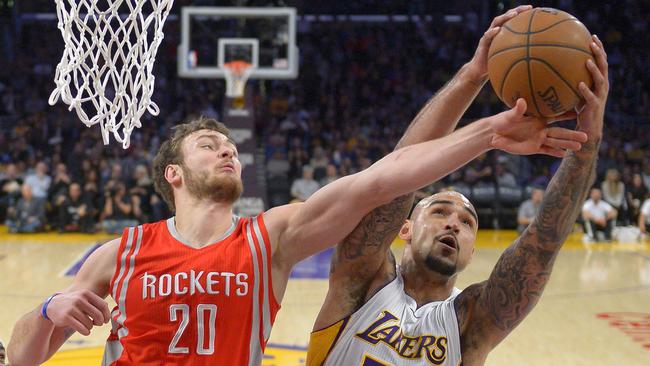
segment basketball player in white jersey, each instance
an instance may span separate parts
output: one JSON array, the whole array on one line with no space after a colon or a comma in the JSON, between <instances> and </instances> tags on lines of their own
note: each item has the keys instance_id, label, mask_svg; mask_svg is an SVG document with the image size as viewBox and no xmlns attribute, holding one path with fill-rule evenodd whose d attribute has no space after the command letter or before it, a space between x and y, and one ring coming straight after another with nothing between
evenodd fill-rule
<instances>
[{"instance_id":1,"label":"basketball player in white jersey","mask_svg":"<svg viewBox=\"0 0 650 366\"><path fill-rule=\"evenodd\" d=\"M371 210L438 179L492 148L519 154L543 153L558 156L566 149L579 150L587 137L584 133L548 126L547 121L524 116L526 103L521 99L513 109L478 121L442 138L406 147L389 155L362 172L339 179L320 190L303 203L275 207L255 218L239 219L232 214L232 207L241 192L241 166L238 160L236 147L228 137L228 131L215 121L200 120L183 125L165 146L170 162L161 165L159 174L167 191L165 196L175 208L176 216L164 222L128 229L121 239L112 240L93 253L82 267L70 287L50 297L17 323L8 350L12 363L22 365L39 364L48 359L75 330L87 336L94 326L113 320L116 327L107 343L104 364L258 365L293 265L303 259L343 240ZM216 258L213 264L202 253L206 249L218 250L224 242L232 243L236 240L242 244L230 249L229 256ZM156 256L154 246L163 251L171 247L182 256ZM110 293L119 306L111 314L104 299ZM417 130L430 120L416 120L409 128ZM199 307L185 306L200 297ZM206 267L204 277L195 266L199 264ZM196 322L196 317L219 324ZM226 283L236 273L230 290ZM215 357L221 351L226 357Z\"/></svg>"},{"instance_id":2,"label":"basketball player in white jersey","mask_svg":"<svg viewBox=\"0 0 650 366\"><path fill-rule=\"evenodd\" d=\"M566 153L560 167L547 188L540 210L533 222L502 255L488 279L460 291L454 288L457 276L470 262L474 251L478 221L475 209L464 196L456 192L442 192L422 200L399 230L399 235L406 243L401 265L397 266L389 247L395 223L391 215L405 218L408 207L407 198L402 197L374 211L338 246L332 261L328 294L315 323L308 350L307 366L359 365L363 366L402 365L423 365L468 366L483 365L489 352L501 342L524 318L536 304L549 278L555 258L571 230L594 179L597 156L602 133L605 106L609 89L606 55L600 40L594 35L592 46L596 62L588 61L586 66L594 79L594 91L581 82L579 90L586 102L578 117L578 129L589 136L581 151Z\"/></svg>"}]
</instances>

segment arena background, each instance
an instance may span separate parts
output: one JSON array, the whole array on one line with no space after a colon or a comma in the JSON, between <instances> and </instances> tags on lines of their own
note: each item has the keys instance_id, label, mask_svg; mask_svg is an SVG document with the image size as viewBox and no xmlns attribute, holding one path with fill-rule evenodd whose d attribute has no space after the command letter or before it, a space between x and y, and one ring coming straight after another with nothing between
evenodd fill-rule
<instances>
[{"instance_id":1,"label":"arena background","mask_svg":"<svg viewBox=\"0 0 650 366\"><path fill-rule=\"evenodd\" d=\"M229 111L223 80L179 78L176 51L180 41L179 8L189 5L292 7L297 9L297 45L300 49L299 74L295 80L253 80L247 84L246 107L252 117L242 145L253 163L245 176L246 198L237 208L243 216L293 200L292 184L303 176L303 167L309 164L319 185L365 168L390 151L421 106L470 59L480 37L493 17L521 2L471 1L243 1L177 0L164 30L166 34L155 63L156 84L153 98L162 110L157 118L146 114L127 151L114 143L104 147L97 127L85 128L63 103L48 106L55 70L64 46L56 26L55 6L52 0L0 1L0 222L5 223L20 197L20 185L28 180L49 181L45 190L33 189L43 203L43 224L33 233L14 233L11 225L0 226L0 340L8 341L15 321L56 291L67 286L85 258L103 242L115 236L102 211L106 193L122 184L133 204L140 203L136 214L119 217L120 223L152 222L171 215L152 188L149 167L162 138L167 137L173 125L199 114L228 121ZM559 257L550 283L536 310L488 357L487 365L650 365L650 245L638 232L638 204L644 201L650 188L650 112L649 1L600 2L563 0L531 2L536 6L553 6L575 15L604 42L609 58L611 87L596 185L603 188L608 170L616 170L625 189L624 200L612 203L620 208L613 242L587 240L579 222ZM515 238L517 209L535 187L544 188L560 160L542 156L516 157L492 151L421 192L421 196L450 186L465 193L478 207L481 227L474 261L459 279L459 288L486 278L502 250ZM302 365L312 324L326 290L330 250L306 260L294 269L263 365ZM89 337L74 335L48 365L98 365L108 328L100 328ZM73 227L61 213L72 182L76 183L93 214L90 220ZM461 125L505 109L487 84L461 120ZM393 248L399 260L404 243L396 241Z\"/></svg>"}]
</instances>

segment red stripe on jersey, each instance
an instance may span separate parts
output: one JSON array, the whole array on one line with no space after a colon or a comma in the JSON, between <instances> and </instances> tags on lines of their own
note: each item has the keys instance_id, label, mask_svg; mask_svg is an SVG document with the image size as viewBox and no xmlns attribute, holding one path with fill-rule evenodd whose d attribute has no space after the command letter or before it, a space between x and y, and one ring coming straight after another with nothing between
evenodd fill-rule
<instances>
[{"instance_id":1,"label":"red stripe on jersey","mask_svg":"<svg viewBox=\"0 0 650 366\"><path fill-rule=\"evenodd\" d=\"M281 307L280 303L276 300L275 294L273 290L272 271L271 265L272 261L272 249L271 244L267 230L264 221L263 215L259 215L257 218L259 225L260 230L264 240L267 252L269 253L267 270L267 274L269 286L269 294L271 309L271 324L274 324L275 318L277 313Z\"/></svg>"}]
</instances>

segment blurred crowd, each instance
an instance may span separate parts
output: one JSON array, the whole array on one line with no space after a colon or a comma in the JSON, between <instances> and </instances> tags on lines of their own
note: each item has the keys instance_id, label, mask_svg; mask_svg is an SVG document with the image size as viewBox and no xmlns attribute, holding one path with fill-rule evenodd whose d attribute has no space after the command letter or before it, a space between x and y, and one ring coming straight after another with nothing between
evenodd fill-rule
<instances>
[{"instance_id":1,"label":"blurred crowd","mask_svg":"<svg viewBox=\"0 0 650 366\"><path fill-rule=\"evenodd\" d=\"M255 81L248 84L255 92L256 128L259 149L264 152L269 206L304 200L322 186L342 176L363 170L392 149L420 108L468 61L496 9L471 5L453 7L456 14L462 15L463 22L446 22L439 17L427 22L321 22L301 23L298 39L301 54L299 79L289 81ZM224 101L223 81L178 78L176 74L176 47L179 41L179 23L168 22L155 66L156 84L153 99L161 108L160 117L143 119L143 127L133 134L131 147L124 151L118 143L103 146L98 127L84 128L62 102L52 107L47 102L53 87L53 75L63 47L54 21L22 21L5 28L0 61L0 217L13 232L54 230L92 232L98 230L117 232L126 225L161 219L170 214L152 187L150 165L155 152L174 124L200 114L218 118ZM650 108L648 58L650 8L645 2L619 1L614 12L608 3L593 5L565 0L548 3L578 16L590 30L602 38L609 56L611 92L607 108L607 125L600 155L597 184L603 200L616 210L616 225L639 225L645 231L645 218L650 217L650 203L644 216L641 211L650 189ZM521 204L546 186L560 160L542 156L518 157L491 151L418 194L423 194L452 187L466 194L477 205L483 226L514 227L522 225ZM295 2L301 13L391 13L412 14L416 11L437 12L427 2L417 1L409 5L389 6L376 10L360 1L355 9ZM461 121L461 125L504 109L489 85L484 88ZM54 6L33 1L31 12Z\"/></svg>"}]
</instances>

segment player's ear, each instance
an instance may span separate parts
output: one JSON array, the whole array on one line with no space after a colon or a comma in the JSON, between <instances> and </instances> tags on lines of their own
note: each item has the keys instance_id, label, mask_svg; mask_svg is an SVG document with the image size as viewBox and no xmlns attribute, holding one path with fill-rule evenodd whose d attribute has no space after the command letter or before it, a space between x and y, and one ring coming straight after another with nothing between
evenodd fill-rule
<instances>
[{"instance_id":1,"label":"player's ear","mask_svg":"<svg viewBox=\"0 0 650 366\"><path fill-rule=\"evenodd\" d=\"M167 181L168 182L172 185L178 184L180 183L182 179L182 175L180 166L175 164L170 164L165 167L165 169L164 176Z\"/></svg>"},{"instance_id":2,"label":"player's ear","mask_svg":"<svg viewBox=\"0 0 650 366\"><path fill-rule=\"evenodd\" d=\"M407 219L404 223L399 232L399 236L400 238L408 243L410 243L410 242L412 235L412 221Z\"/></svg>"}]
</instances>

